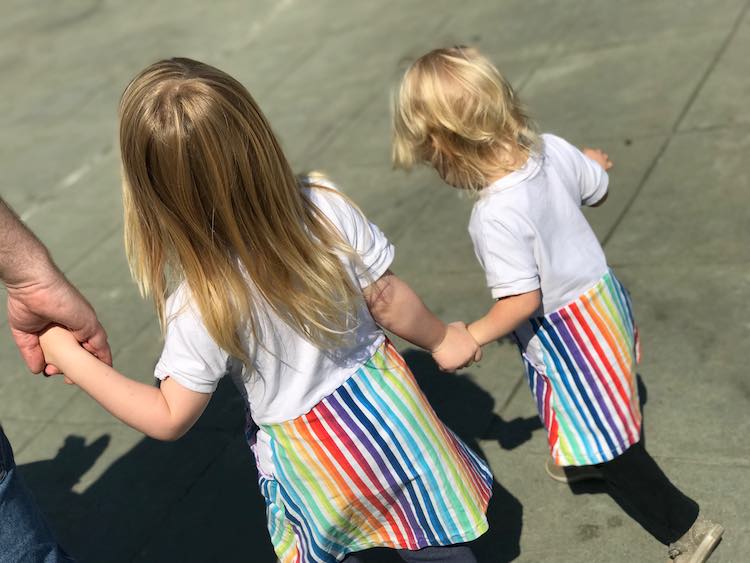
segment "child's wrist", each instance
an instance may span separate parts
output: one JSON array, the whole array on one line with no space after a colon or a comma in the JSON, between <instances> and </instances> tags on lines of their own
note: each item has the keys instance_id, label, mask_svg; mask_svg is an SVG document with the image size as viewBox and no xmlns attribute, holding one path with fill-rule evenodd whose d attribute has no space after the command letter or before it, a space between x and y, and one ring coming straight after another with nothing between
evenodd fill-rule
<instances>
[{"instance_id":1,"label":"child's wrist","mask_svg":"<svg viewBox=\"0 0 750 563\"><path fill-rule=\"evenodd\" d=\"M467 331L472 338L479 347L483 346L485 343L481 341L480 336L475 323L470 323L472 324L467 325Z\"/></svg>"},{"instance_id":2,"label":"child's wrist","mask_svg":"<svg viewBox=\"0 0 750 563\"><path fill-rule=\"evenodd\" d=\"M74 339L67 329L58 326L54 326L46 330L40 337L40 343L45 358L45 362L54 366L63 371L70 362L71 356L80 350L88 354Z\"/></svg>"},{"instance_id":3,"label":"child's wrist","mask_svg":"<svg viewBox=\"0 0 750 563\"><path fill-rule=\"evenodd\" d=\"M436 339L433 345L426 348L432 354L437 353L445 343L448 335L448 324L442 323L439 339Z\"/></svg>"}]
</instances>

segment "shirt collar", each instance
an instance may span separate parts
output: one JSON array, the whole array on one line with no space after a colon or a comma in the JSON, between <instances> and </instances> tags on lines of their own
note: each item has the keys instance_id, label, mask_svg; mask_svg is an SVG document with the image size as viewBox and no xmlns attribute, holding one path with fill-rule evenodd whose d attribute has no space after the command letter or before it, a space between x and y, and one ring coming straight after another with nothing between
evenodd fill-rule
<instances>
[{"instance_id":1,"label":"shirt collar","mask_svg":"<svg viewBox=\"0 0 750 563\"><path fill-rule=\"evenodd\" d=\"M538 155L530 155L527 160L524 166L506 175L492 183L481 191L482 195L494 193L510 188L522 182L535 176L541 167L541 157Z\"/></svg>"}]
</instances>

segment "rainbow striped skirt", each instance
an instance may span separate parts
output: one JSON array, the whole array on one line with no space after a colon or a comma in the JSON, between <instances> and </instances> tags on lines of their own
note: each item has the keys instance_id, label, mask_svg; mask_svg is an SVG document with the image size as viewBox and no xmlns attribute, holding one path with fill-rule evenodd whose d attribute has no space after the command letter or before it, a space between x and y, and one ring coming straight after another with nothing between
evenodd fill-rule
<instances>
[{"instance_id":1,"label":"rainbow striped skirt","mask_svg":"<svg viewBox=\"0 0 750 563\"><path fill-rule=\"evenodd\" d=\"M487 530L486 509L491 493L493 479L488 466L439 420L422 393L404 361L390 342L386 341L363 367L305 415L282 423L260 425L260 431L268 433L275 474L259 476L261 491L265 498L270 536L279 560L283 563L339 562L349 553L377 546L413 550L474 540Z\"/></svg>"},{"instance_id":2,"label":"rainbow striped skirt","mask_svg":"<svg viewBox=\"0 0 750 563\"><path fill-rule=\"evenodd\" d=\"M628 293L610 270L597 284L577 299L546 316L533 319L516 334L522 353L530 387L541 419L547 431L551 454L556 464L580 466L605 462L617 457L640 439L641 419L636 380L636 366L639 360L639 339Z\"/></svg>"}]
</instances>

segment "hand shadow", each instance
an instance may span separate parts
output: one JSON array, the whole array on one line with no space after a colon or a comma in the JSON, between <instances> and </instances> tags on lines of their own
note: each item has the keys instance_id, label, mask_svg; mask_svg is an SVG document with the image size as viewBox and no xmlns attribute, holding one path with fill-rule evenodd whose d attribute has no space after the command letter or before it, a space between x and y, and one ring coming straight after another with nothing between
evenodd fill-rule
<instances>
[{"instance_id":1,"label":"hand shadow","mask_svg":"<svg viewBox=\"0 0 750 563\"><path fill-rule=\"evenodd\" d=\"M543 428L540 420L538 416L534 416L525 418L519 417L506 421L499 416L495 414L490 428L481 438L485 440L497 440L502 449L509 450L514 449L531 439L532 432Z\"/></svg>"},{"instance_id":2,"label":"hand shadow","mask_svg":"<svg viewBox=\"0 0 750 563\"><path fill-rule=\"evenodd\" d=\"M110 439L109 435L103 435L87 445L84 437L70 435L65 440L54 458L20 465L18 469L44 514L53 522L64 521L72 525L82 516L82 495L72 490L80 479L92 466L109 445Z\"/></svg>"},{"instance_id":3,"label":"hand shadow","mask_svg":"<svg viewBox=\"0 0 750 563\"><path fill-rule=\"evenodd\" d=\"M441 420L465 441L474 443L478 440L497 440L502 449L509 450L514 449L531 439L533 432L543 427L538 416L518 417L507 421L494 412L495 400L492 395L474 382L470 374L464 371L457 375L440 371L429 354L409 348L403 355L413 372L417 381Z\"/></svg>"},{"instance_id":4,"label":"hand shadow","mask_svg":"<svg viewBox=\"0 0 750 563\"><path fill-rule=\"evenodd\" d=\"M48 502L58 503L60 499L55 497L68 494L77 495L72 490L79 480L93 465L109 444L110 440L109 435L104 435L87 445L84 437L69 435L53 459L29 463L19 466L19 471L28 485L34 492L34 494Z\"/></svg>"}]
</instances>

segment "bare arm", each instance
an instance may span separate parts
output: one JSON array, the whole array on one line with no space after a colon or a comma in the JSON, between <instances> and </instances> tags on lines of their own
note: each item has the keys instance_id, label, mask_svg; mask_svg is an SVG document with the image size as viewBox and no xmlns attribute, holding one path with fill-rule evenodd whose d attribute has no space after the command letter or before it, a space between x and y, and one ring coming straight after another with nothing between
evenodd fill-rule
<instances>
[{"instance_id":1,"label":"bare arm","mask_svg":"<svg viewBox=\"0 0 750 563\"><path fill-rule=\"evenodd\" d=\"M383 276L364 290L364 294L367 305L373 317L378 324L407 341L429 351L436 349L446 336L447 326L427 308L419 297L406 282L388 270Z\"/></svg>"},{"instance_id":2,"label":"bare arm","mask_svg":"<svg viewBox=\"0 0 750 563\"><path fill-rule=\"evenodd\" d=\"M39 345L38 333L53 321L69 328L85 349L111 365L111 354L107 341L106 333L97 319L94 310L76 288L72 286L54 264L45 247L0 198L0 278L7 287L9 325L14 339L24 360L32 372L37 373L45 368L44 358Z\"/></svg>"},{"instance_id":3,"label":"bare arm","mask_svg":"<svg viewBox=\"0 0 750 563\"><path fill-rule=\"evenodd\" d=\"M212 395L188 390L169 377L158 388L129 379L84 350L69 331L59 327L52 327L41 335L40 340L47 361L54 364L70 379L112 414L126 424L156 439L163 440L174 440L182 436L199 418Z\"/></svg>"},{"instance_id":4,"label":"bare arm","mask_svg":"<svg viewBox=\"0 0 750 563\"><path fill-rule=\"evenodd\" d=\"M468 333L462 323L445 324L428 309L411 287L388 269L383 276L364 290L365 299L372 316L379 325L407 341L431 352L442 369L451 372L481 358L481 351Z\"/></svg>"},{"instance_id":5,"label":"bare arm","mask_svg":"<svg viewBox=\"0 0 750 563\"><path fill-rule=\"evenodd\" d=\"M510 333L523 322L531 317L539 308L541 304L541 293L538 289L531 292L507 297L497 301L486 315L468 326L468 330L480 346L494 341Z\"/></svg>"},{"instance_id":6,"label":"bare arm","mask_svg":"<svg viewBox=\"0 0 750 563\"><path fill-rule=\"evenodd\" d=\"M37 238L21 221L11 209L0 198L0 278L6 285L11 286L22 284L32 277L40 277L55 269L46 248Z\"/></svg>"}]
</instances>

